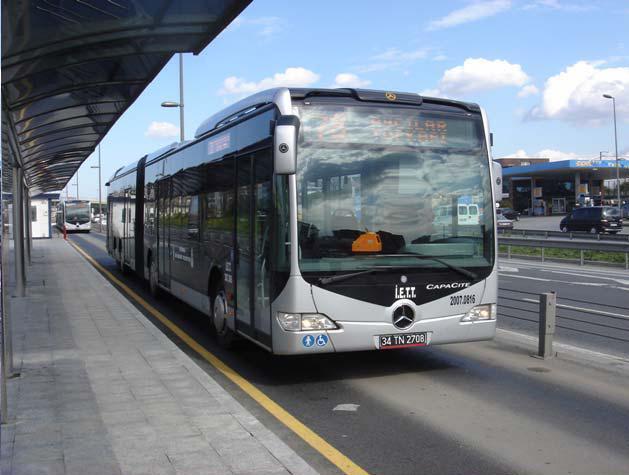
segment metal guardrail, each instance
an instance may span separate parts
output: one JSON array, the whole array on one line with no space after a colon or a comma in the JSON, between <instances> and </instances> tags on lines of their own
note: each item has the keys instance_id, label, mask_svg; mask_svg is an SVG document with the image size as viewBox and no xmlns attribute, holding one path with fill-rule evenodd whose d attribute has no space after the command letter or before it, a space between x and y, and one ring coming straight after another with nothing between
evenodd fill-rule
<instances>
[{"instance_id":1,"label":"metal guardrail","mask_svg":"<svg viewBox=\"0 0 629 475\"><path fill-rule=\"evenodd\" d=\"M499 245L507 245L507 258L511 258L512 250L512 246L516 246L541 248L541 261L545 261L545 248L565 249L580 250L580 265L585 265L584 251L615 252L625 254L625 269L629 269L629 241L625 242L618 242L599 240L594 241L583 239L559 239L505 236L501 234L498 239Z\"/></svg>"},{"instance_id":2,"label":"metal guardrail","mask_svg":"<svg viewBox=\"0 0 629 475\"><path fill-rule=\"evenodd\" d=\"M514 229L512 230L499 230L499 236L523 236L521 237L531 236L549 238L559 238L568 240L577 239L602 241L621 242L629 242L629 234L595 234L584 232L568 232L540 230L520 229Z\"/></svg>"}]
</instances>

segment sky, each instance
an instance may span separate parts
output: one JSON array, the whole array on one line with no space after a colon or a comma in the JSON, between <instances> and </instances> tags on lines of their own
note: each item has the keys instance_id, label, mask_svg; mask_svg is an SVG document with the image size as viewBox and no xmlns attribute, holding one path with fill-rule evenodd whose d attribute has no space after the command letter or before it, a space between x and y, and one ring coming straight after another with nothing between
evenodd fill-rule
<instances>
[{"instance_id":1,"label":"sky","mask_svg":"<svg viewBox=\"0 0 629 475\"><path fill-rule=\"evenodd\" d=\"M192 138L197 127L206 118L239 99L263 89L281 86L308 87L355 87L410 92L475 102L486 109L494 137L493 157L544 157L553 160L576 158L598 158L601 150L614 157L614 138L612 101L601 96L608 93L616 98L619 155L629 158L629 1L532 0L379 1L313 1L256 0L199 55L184 54L185 139ZM115 170L179 138L179 109L159 107L162 101L179 99L178 59L176 55L101 141L103 185ZM99 162L94 152L79 169L80 198L98 198L98 170L91 168ZM69 186L70 197L76 194L76 186Z\"/></svg>"}]
</instances>

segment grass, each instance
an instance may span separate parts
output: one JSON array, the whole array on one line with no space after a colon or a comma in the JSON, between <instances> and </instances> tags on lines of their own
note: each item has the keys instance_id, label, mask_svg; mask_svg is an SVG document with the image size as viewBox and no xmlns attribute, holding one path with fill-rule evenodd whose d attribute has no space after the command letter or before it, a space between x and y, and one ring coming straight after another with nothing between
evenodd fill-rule
<instances>
[{"instance_id":1,"label":"grass","mask_svg":"<svg viewBox=\"0 0 629 475\"><path fill-rule=\"evenodd\" d=\"M610 263L615 264L625 264L625 254L621 252L594 251L586 250L583 253L585 261ZM568 249L545 248L545 258L553 259L580 260L580 250ZM511 246L511 256L528 256L541 258L541 248L521 246ZM507 255L507 245L501 244L499 247L499 253Z\"/></svg>"}]
</instances>

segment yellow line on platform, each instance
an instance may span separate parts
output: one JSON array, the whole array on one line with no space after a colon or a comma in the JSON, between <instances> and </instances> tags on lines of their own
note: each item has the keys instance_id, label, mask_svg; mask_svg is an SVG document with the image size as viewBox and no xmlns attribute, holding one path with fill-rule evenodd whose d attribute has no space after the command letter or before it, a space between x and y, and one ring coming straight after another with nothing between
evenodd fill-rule
<instances>
[{"instance_id":1,"label":"yellow line on platform","mask_svg":"<svg viewBox=\"0 0 629 475\"><path fill-rule=\"evenodd\" d=\"M235 384L271 414L337 467L345 474L358 475L365 475L367 472L309 428L221 360L198 343L184 331L176 325L138 294L102 266L78 245L69 240L67 241L89 262L109 280L116 285L154 317L157 319L193 350Z\"/></svg>"}]
</instances>

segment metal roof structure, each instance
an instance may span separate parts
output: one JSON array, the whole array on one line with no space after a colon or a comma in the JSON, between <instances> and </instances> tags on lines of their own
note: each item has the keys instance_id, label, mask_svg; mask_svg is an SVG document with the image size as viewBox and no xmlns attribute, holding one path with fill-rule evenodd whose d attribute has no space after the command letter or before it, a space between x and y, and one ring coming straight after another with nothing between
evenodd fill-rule
<instances>
[{"instance_id":1,"label":"metal roof structure","mask_svg":"<svg viewBox=\"0 0 629 475\"><path fill-rule=\"evenodd\" d=\"M2 0L2 88L3 134L10 134L31 193L62 189L120 116L135 100L176 52L200 53L252 0L22 0Z\"/></svg>"}]
</instances>

